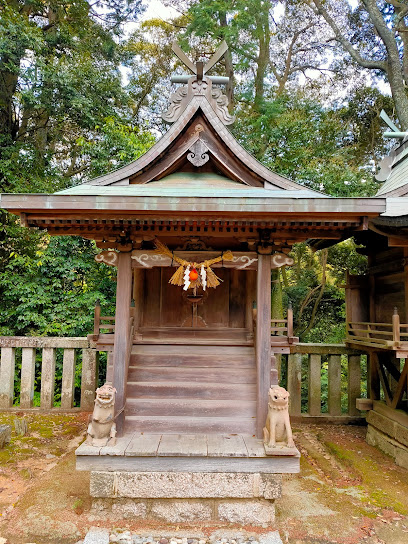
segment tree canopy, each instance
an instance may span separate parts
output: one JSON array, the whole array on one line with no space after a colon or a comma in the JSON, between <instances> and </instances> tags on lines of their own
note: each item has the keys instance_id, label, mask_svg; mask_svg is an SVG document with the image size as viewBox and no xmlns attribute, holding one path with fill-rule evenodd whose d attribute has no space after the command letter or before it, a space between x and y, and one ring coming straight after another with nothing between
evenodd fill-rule
<instances>
[{"instance_id":1,"label":"tree canopy","mask_svg":"<svg viewBox=\"0 0 408 544\"><path fill-rule=\"evenodd\" d=\"M77 0L0 0L0 192L52 192L105 173L141 156L166 129L159 116L172 89L169 83L170 74L182 70L170 47L175 39L194 60L208 59L224 39L230 50L213 71L231 77L226 90L237 119L232 131L241 144L269 168L304 185L337 196L359 196L376 194L377 187L372 178L379 160L390 146L383 140L379 115L382 108L404 128L408 128L406 25L408 14L407 2L364 0L353 4L339 0L164 0L165 4L177 9L177 17L147 19L142 15L148 4L145 0L101 0L95 3ZM92 261L97 248L90 242L75 238L49 238L46 234L21 228L17 220L2 211L0 218L0 327L3 334L84 334L90 330L93 306L97 297L109 308L114 299L114 282L108 269ZM354 268L362 266L352 241L316 255L303 246L293 249L298 266L282 278L283 296L294 301L298 330L306 339L325 334L319 316L332 316L333 330L326 335L340 339L335 331L343 306L340 276L344 275L343 256L348 255ZM391 96L383 91L389 84Z\"/></svg>"}]
</instances>

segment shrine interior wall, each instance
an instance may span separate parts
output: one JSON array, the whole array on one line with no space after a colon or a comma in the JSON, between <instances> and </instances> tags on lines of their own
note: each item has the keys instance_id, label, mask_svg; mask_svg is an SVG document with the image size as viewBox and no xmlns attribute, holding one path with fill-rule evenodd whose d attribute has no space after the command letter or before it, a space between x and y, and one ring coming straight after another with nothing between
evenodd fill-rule
<instances>
[{"instance_id":1,"label":"shrine interior wall","mask_svg":"<svg viewBox=\"0 0 408 544\"><path fill-rule=\"evenodd\" d=\"M198 305L199 326L204 327L249 328L248 319L248 312L256 298L255 285L252 276L256 276L256 271L221 268L216 268L216 274L223 281L216 289L208 288L204 294L203 300ZM169 280L175 271L175 267L157 267L141 271L142 293L140 326L148 328L192 326L190 321L192 310L192 304L188 301L186 292L180 287L169 284Z\"/></svg>"}]
</instances>

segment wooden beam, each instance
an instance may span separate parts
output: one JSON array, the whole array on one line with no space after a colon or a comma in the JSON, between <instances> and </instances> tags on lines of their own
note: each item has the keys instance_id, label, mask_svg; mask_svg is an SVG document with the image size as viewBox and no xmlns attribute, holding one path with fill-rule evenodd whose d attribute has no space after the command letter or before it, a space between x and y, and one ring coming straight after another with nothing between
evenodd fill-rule
<instances>
[{"instance_id":1,"label":"wooden beam","mask_svg":"<svg viewBox=\"0 0 408 544\"><path fill-rule=\"evenodd\" d=\"M402 398L404 391L406 391L408 386L407 380L408 376L408 358L405 361L404 367L401 373L394 395L391 405L392 408L394 409L398 408Z\"/></svg>"},{"instance_id":2,"label":"wooden beam","mask_svg":"<svg viewBox=\"0 0 408 544\"><path fill-rule=\"evenodd\" d=\"M370 397L371 400L376 400L380 399L380 384L378 356L376 352L371 351L368 356L369 379Z\"/></svg>"},{"instance_id":3,"label":"wooden beam","mask_svg":"<svg viewBox=\"0 0 408 544\"><path fill-rule=\"evenodd\" d=\"M122 436L124 421L124 409L126 398L126 390L128 361L126 359L128 352L128 347L131 340L129 334L130 310L132 290L132 279L131 252L120 252L118 257L117 274L116 310L115 317L115 340L113 354L114 367L113 374L113 385L116 389L115 416L118 436Z\"/></svg>"},{"instance_id":4,"label":"wooden beam","mask_svg":"<svg viewBox=\"0 0 408 544\"><path fill-rule=\"evenodd\" d=\"M379 373L379 375L383 389L384 394L387 405L391 406L392 402L392 393L383 367L381 363L380 358L377 358L377 362Z\"/></svg>"},{"instance_id":5,"label":"wooden beam","mask_svg":"<svg viewBox=\"0 0 408 544\"><path fill-rule=\"evenodd\" d=\"M256 356L257 378L257 421L256 428L258 437L261 438L266 420L268 408L268 393L270 386L271 354L271 255L260 255L258 257L257 284L257 313L256 336Z\"/></svg>"}]
</instances>

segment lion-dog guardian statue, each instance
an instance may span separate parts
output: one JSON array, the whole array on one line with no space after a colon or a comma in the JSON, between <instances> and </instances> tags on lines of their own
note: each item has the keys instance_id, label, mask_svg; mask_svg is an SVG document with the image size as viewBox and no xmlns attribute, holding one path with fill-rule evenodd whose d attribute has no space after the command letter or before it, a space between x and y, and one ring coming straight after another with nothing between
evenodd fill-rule
<instances>
[{"instance_id":1,"label":"lion-dog guardian statue","mask_svg":"<svg viewBox=\"0 0 408 544\"><path fill-rule=\"evenodd\" d=\"M279 448L295 449L295 445L292 436L292 432L289 419L288 404L289 393L283 388L279 386L273 386L269 389L268 398L268 412L266 424L263 430L265 450L266 454L273 454L275 450Z\"/></svg>"},{"instance_id":2,"label":"lion-dog guardian statue","mask_svg":"<svg viewBox=\"0 0 408 544\"><path fill-rule=\"evenodd\" d=\"M95 446L104 446L108 445L113 446L116 444L116 425L114 421L114 409L116 389L110 383L106 383L101 387L96 390L96 394L94 410L89 419L89 423L87 433L86 443Z\"/></svg>"}]
</instances>

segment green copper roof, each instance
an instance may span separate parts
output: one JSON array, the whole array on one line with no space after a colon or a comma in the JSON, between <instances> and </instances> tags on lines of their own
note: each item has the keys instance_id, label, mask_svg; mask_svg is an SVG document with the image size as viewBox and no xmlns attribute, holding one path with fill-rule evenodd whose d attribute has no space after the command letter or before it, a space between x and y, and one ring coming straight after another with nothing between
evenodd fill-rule
<instances>
[{"instance_id":1,"label":"green copper roof","mask_svg":"<svg viewBox=\"0 0 408 544\"><path fill-rule=\"evenodd\" d=\"M143 184L121 185L99 185L83 184L55 193L55 195L67 195L78 196L82 195L99 196L115 196L178 197L213 197L232 198L236 197L255 198L301 198L322 197L326 196L307 189L292 190L278 189L272 185L266 188L249 186L212 173L178 172L165 177L160 180Z\"/></svg>"}]
</instances>

